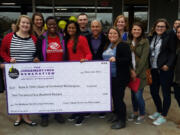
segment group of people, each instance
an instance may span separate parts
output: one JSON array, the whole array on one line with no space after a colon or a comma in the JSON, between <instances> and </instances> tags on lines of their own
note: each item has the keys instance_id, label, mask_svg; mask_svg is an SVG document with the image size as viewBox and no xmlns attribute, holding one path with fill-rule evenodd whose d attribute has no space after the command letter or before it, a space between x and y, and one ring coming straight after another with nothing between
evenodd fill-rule
<instances>
[{"instance_id":1,"label":"group of people","mask_svg":"<svg viewBox=\"0 0 180 135\"><path fill-rule=\"evenodd\" d=\"M57 21L55 17L51 16L47 17L45 22L42 13L34 13L32 19L24 14L20 16L17 22L15 31L6 35L3 39L1 44L0 51L1 61L9 63L28 62L53 61L77 61L84 62L92 60L105 60L110 61L111 67L111 76L113 107L113 116L108 120L112 122L111 129L120 129L126 127L126 120L133 121L137 124L140 124L144 122L146 113L145 108L145 102L143 96L144 87L147 85L146 77L146 70L150 68L152 77L152 83L150 86L150 92L156 108L156 110L154 114L147 116L153 120L153 125L160 125L166 122L166 118L171 102L171 86L174 86L174 93L180 107L180 20L176 20L174 24L174 29L170 31L168 21L164 19L158 19L154 24L151 31L147 36L141 22L135 22L129 29L127 20L124 15L117 16L112 27L110 27L106 35L103 31L103 27L100 21L96 20L91 21L90 28L87 27L88 21L88 16L83 13L78 16L77 21L70 21L67 23L63 33L58 31ZM141 80L137 91L131 90L131 97L133 113L127 116L126 107L124 100L125 91L130 81L136 80L137 78ZM23 122L31 126L37 125L38 124L29 119L29 115L18 115L16 121L14 122L14 126L20 126ZM90 115L90 113L77 113L72 115L67 119L70 121L75 121L75 125L81 125L85 117ZM48 126L49 122L48 118L49 114L41 114L41 126ZM63 116L59 114L55 114L54 118L60 123L66 122ZM0 81L3 82L2 70L0 73ZM159 94L160 86L162 91L162 100ZM101 118L105 117L105 113L98 114ZM44 30L44 25L46 22L47 30ZM1 84L1 90L5 88ZM1 64L1 69L3 69L3 64ZM180 129L180 122L178 126Z\"/></svg>"}]
</instances>

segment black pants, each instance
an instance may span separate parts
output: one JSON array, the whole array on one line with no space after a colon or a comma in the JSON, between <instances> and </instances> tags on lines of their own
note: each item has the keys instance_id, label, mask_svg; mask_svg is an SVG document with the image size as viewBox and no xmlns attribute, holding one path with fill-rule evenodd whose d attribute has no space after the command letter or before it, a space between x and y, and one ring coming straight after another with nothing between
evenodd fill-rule
<instances>
[{"instance_id":1,"label":"black pants","mask_svg":"<svg viewBox=\"0 0 180 135\"><path fill-rule=\"evenodd\" d=\"M112 78L112 93L114 108L114 113L117 117L120 120L124 122L126 121L126 106L123 100L124 99L124 95L126 86L121 85L118 79L116 78Z\"/></svg>"},{"instance_id":2,"label":"black pants","mask_svg":"<svg viewBox=\"0 0 180 135\"><path fill-rule=\"evenodd\" d=\"M150 91L154 102L156 106L157 111L163 115L163 116L167 116L168 111L170 107L171 101L171 94L170 92L171 86L173 79L173 70L164 71L162 70L157 69L153 69L151 70L152 78L152 85L150 87ZM163 97L163 102L162 102L159 94L160 86L161 86Z\"/></svg>"},{"instance_id":3,"label":"black pants","mask_svg":"<svg viewBox=\"0 0 180 135\"><path fill-rule=\"evenodd\" d=\"M3 93L5 89L4 84L3 72L1 68L0 71L0 93Z\"/></svg>"},{"instance_id":4,"label":"black pants","mask_svg":"<svg viewBox=\"0 0 180 135\"><path fill-rule=\"evenodd\" d=\"M174 94L180 108L180 85L176 84L174 84Z\"/></svg>"}]
</instances>

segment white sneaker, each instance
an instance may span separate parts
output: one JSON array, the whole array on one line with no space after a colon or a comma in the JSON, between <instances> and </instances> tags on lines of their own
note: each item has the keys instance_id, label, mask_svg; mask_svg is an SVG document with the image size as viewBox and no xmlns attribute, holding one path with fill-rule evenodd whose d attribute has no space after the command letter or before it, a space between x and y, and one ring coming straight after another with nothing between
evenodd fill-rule
<instances>
[{"instance_id":1,"label":"white sneaker","mask_svg":"<svg viewBox=\"0 0 180 135\"><path fill-rule=\"evenodd\" d=\"M163 116L159 116L158 119L153 122L154 125L158 126L166 122L166 120Z\"/></svg>"},{"instance_id":2,"label":"white sneaker","mask_svg":"<svg viewBox=\"0 0 180 135\"><path fill-rule=\"evenodd\" d=\"M153 114L148 116L148 118L153 119L151 120L156 120L160 115L161 117L161 114L157 112L156 112Z\"/></svg>"}]
</instances>

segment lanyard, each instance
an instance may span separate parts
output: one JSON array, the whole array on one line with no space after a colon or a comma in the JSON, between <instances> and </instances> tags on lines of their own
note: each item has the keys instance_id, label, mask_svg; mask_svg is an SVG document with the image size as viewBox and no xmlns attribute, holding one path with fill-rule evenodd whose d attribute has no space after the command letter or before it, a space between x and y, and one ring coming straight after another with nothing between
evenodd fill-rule
<instances>
[{"instance_id":1,"label":"lanyard","mask_svg":"<svg viewBox=\"0 0 180 135\"><path fill-rule=\"evenodd\" d=\"M161 39L160 37L157 41L157 35L156 35L153 47L153 51L155 51L155 48Z\"/></svg>"}]
</instances>

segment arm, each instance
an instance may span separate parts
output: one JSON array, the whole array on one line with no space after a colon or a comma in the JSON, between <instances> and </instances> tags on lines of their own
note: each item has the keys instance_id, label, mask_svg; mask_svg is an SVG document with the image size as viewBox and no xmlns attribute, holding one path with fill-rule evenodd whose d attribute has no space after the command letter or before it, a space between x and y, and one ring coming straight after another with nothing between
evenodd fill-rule
<instances>
[{"instance_id":1,"label":"arm","mask_svg":"<svg viewBox=\"0 0 180 135\"><path fill-rule=\"evenodd\" d=\"M85 58L83 59L88 60L92 60L92 54L89 47L87 40L84 36L82 39L82 40L81 44L84 55L85 53Z\"/></svg>"},{"instance_id":2,"label":"arm","mask_svg":"<svg viewBox=\"0 0 180 135\"><path fill-rule=\"evenodd\" d=\"M175 35L170 34L169 37L170 35L168 43L168 49L167 47L168 51L168 60L166 66L167 64L168 68L173 66L174 62L175 62L176 54L176 49L177 39L173 36Z\"/></svg>"},{"instance_id":3,"label":"arm","mask_svg":"<svg viewBox=\"0 0 180 135\"><path fill-rule=\"evenodd\" d=\"M36 63L37 61L36 62L37 59L42 60L41 56L42 54L42 38L38 38L37 42L36 43L36 51L34 55L34 59Z\"/></svg>"},{"instance_id":4,"label":"arm","mask_svg":"<svg viewBox=\"0 0 180 135\"><path fill-rule=\"evenodd\" d=\"M126 64L130 64L131 67L132 62L131 64L132 59L131 61L132 58L131 55L131 51L129 45L128 44L124 44L124 47L120 46L122 45L120 43L117 47L116 54L116 60L117 64L122 64L120 65Z\"/></svg>"},{"instance_id":5,"label":"arm","mask_svg":"<svg viewBox=\"0 0 180 135\"><path fill-rule=\"evenodd\" d=\"M0 49L1 53L0 52L2 59L6 62L10 62L11 58L9 55L9 51L10 47L9 49L10 46L7 44L11 42L8 40L12 40L8 37L10 37L9 34L5 36L2 41L1 46L1 51Z\"/></svg>"},{"instance_id":6,"label":"arm","mask_svg":"<svg viewBox=\"0 0 180 135\"><path fill-rule=\"evenodd\" d=\"M143 70L148 60L149 52L149 43L147 39L142 46L143 48L143 49L142 53L139 59L139 63L138 67L135 71L137 75L138 76Z\"/></svg>"}]
</instances>

